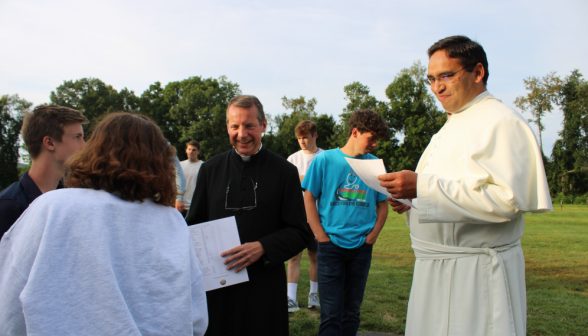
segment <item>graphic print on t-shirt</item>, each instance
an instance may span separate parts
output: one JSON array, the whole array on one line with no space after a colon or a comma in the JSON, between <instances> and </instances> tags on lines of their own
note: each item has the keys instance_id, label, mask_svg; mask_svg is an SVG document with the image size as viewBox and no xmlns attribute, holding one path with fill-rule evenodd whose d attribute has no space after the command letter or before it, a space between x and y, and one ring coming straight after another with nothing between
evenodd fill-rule
<instances>
[{"instance_id":1,"label":"graphic print on t-shirt","mask_svg":"<svg viewBox=\"0 0 588 336\"><path fill-rule=\"evenodd\" d=\"M345 205L346 206L355 206L368 207L369 203L366 202L367 190L361 190L359 184L360 180L357 174L350 168L350 172L347 176L344 182L340 183L335 193L335 198L339 201L331 202L331 206Z\"/></svg>"}]
</instances>

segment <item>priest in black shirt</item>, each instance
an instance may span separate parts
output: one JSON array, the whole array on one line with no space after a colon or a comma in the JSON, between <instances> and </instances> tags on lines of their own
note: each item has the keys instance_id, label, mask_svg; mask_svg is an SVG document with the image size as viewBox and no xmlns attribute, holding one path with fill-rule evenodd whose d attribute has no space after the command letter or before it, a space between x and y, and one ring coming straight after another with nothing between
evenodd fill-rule
<instances>
[{"instance_id":1,"label":"priest in black shirt","mask_svg":"<svg viewBox=\"0 0 588 336\"><path fill-rule=\"evenodd\" d=\"M297 169L283 158L264 148L261 143L261 137L267 126L262 104L255 96L239 96L232 99L227 110L227 128L231 144L234 148L207 161L201 166L191 206L186 221L191 225L227 217L235 216L242 245L224 252L221 256L228 256L226 263L237 260L230 268L238 272L246 267L250 278L247 282L207 292L209 325L206 335L288 335L287 289L284 263L303 250L308 236L312 234L308 229Z\"/></svg>"}]
</instances>

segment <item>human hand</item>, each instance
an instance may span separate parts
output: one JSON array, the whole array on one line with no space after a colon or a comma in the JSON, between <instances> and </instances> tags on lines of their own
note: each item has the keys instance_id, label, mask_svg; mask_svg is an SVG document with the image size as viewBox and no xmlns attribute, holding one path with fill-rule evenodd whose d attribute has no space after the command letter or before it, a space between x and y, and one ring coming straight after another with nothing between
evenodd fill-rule
<instances>
[{"instance_id":1,"label":"human hand","mask_svg":"<svg viewBox=\"0 0 588 336\"><path fill-rule=\"evenodd\" d=\"M390 197L388 199L390 202L390 206L392 207L393 211L397 212L399 214L405 213L406 211L410 210L410 206L404 204ZM411 201L412 203L412 199L408 199Z\"/></svg>"},{"instance_id":2,"label":"human hand","mask_svg":"<svg viewBox=\"0 0 588 336\"><path fill-rule=\"evenodd\" d=\"M176 201L175 203L175 207L178 211L182 212L186 210L185 207L185 203L182 201Z\"/></svg>"},{"instance_id":3,"label":"human hand","mask_svg":"<svg viewBox=\"0 0 588 336\"><path fill-rule=\"evenodd\" d=\"M374 245L378 237L378 234L373 231L371 231L366 237L366 238L365 242L370 245Z\"/></svg>"},{"instance_id":4,"label":"human hand","mask_svg":"<svg viewBox=\"0 0 588 336\"><path fill-rule=\"evenodd\" d=\"M381 182L380 183L381 186L386 188L389 193L396 199L411 199L417 197L417 180L418 174L412 171L404 170L402 171L379 175L378 178Z\"/></svg>"},{"instance_id":5,"label":"human hand","mask_svg":"<svg viewBox=\"0 0 588 336\"><path fill-rule=\"evenodd\" d=\"M235 270L235 273L237 273L258 260L265 252L263 247L260 242L254 242L250 243L246 243L221 253L221 257L231 256L224 261L225 265L229 264L235 261L232 265L227 266L227 270L230 270L238 266L240 267Z\"/></svg>"}]
</instances>

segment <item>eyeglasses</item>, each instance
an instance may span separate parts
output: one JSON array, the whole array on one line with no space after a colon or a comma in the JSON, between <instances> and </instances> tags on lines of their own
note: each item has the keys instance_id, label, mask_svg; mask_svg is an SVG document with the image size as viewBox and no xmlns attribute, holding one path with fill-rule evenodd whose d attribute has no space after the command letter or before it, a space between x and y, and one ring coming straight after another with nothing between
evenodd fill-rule
<instances>
[{"instance_id":1,"label":"eyeglasses","mask_svg":"<svg viewBox=\"0 0 588 336\"><path fill-rule=\"evenodd\" d=\"M448 74L436 77L428 77L425 79L425 83L430 86L434 84L436 81L440 84L445 84L450 83L450 79L459 72L465 69L465 67L451 74Z\"/></svg>"},{"instance_id":2,"label":"eyeglasses","mask_svg":"<svg viewBox=\"0 0 588 336\"><path fill-rule=\"evenodd\" d=\"M229 180L226 191L225 204L225 210L233 211L244 210L251 210L255 208L256 208L257 204L256 192L257 186L257 182L254 183L253 178L249 177L253 186L254 195L255 199L255 204L256 205L239 208L228 208L227 206L227 202L228 198L229 188L231 180Z\"/></svg>"}]
</instances>

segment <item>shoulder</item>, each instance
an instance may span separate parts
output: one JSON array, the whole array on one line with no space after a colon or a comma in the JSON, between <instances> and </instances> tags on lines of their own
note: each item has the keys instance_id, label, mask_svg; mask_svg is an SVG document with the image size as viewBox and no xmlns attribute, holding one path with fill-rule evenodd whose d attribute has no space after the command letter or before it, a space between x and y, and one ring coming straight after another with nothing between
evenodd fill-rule
<instances>
[{"instance_id":1,"label":"shoulder","mask_svg":"<svg viewBox=\"0 0 588 336\"><path fill-rule=\"evenodd\" d=\"M269 164L281 171L288 173L293 173L298 175L298 170L295 165L290 162L282 157L274 153L269 150L265 150L265 158L264 160L266 165Z\"/></svg>"},{"instance_id":2,"label":"shoulder","mask_svg":"<svg viewBox=\"0 0 588 336\"><path fill-rule=\"evenodd\" d=\"M328 150L323 150L319 153L317 155L314 160L318 159L322 159L340 156L338 149L332 149Z\"/></svg>"},{"instance_id":3,"label":"shoulder","mask_svg":"<svg viewBox=\"0 0 588 336\"><path fill-rule=\"evenodd\" d=\"M5 208L1 211L7 211L6 207L11 207L15 209L19 208L21 212L28 207L29 203L27 195L24 187L21 181L16 181L8 187L0 192L0 199Z\"/></svg>"},{"instance_id":4,"label":"shoulder","mask_svg":"<svg viewBox=\"0 0 588 336\"><path fill-rule=\"evenodd\" d=\"M0 192L0 200L13 200L13 201L18 198L21 194L24 194L24 188L22 185L20 181L17 181L12 184Z\"/></svg>"},{"instance_id":5,"label":"shoulder","mask_svg":"<svg viewBox=\"0 0 588 336\"><path fill-rule=\"evenodd\" d=\"M202 162L201 169L214 169L226 162L229 158L229 155L232 149L228 151L220 154L218 154L205 162L206 161L200 161Z\"/></svg>"},{"instance_id":6,"label":"shoulder","mask_svg":"<svg viewBox=\"0 0 588 336\"><path fill-rule=\"evenodd\" d=\"M526 121L519 112L497 99L489 99L480 103L473 107L472 111L471 116L479 120L481 119L488 122L492 124L498 124L506 122L517 122L522 121L526 123Z\"/></svg>"},{"instance_id":7,"label":"shoulder","mask_svg":"<svg viewBox=\"0 0 588 336\"><path fill-rule=\"evenodd\" d=\"M80 188L64 188L47 192L38 197L31 205L31 207L46 204L53 204L63 208L64 207L68 208L72 207L76 208L83 204L87 204L89 203L93 206L108 199L121 199L103 190L99 190ZM91 203L87 201L91 199Z\"/></svg>"},{"instance_id":8,"label":"shoulder","mask_svg":"<svg viewBox=\"0 0 588 336\"><path fill-rule=\"evenodd\" d=\"M291 162L295 159L301 155L302 151L303 150L300 150L290 155L287 159L287 161Z\"/></svg>"}]
</instances>

